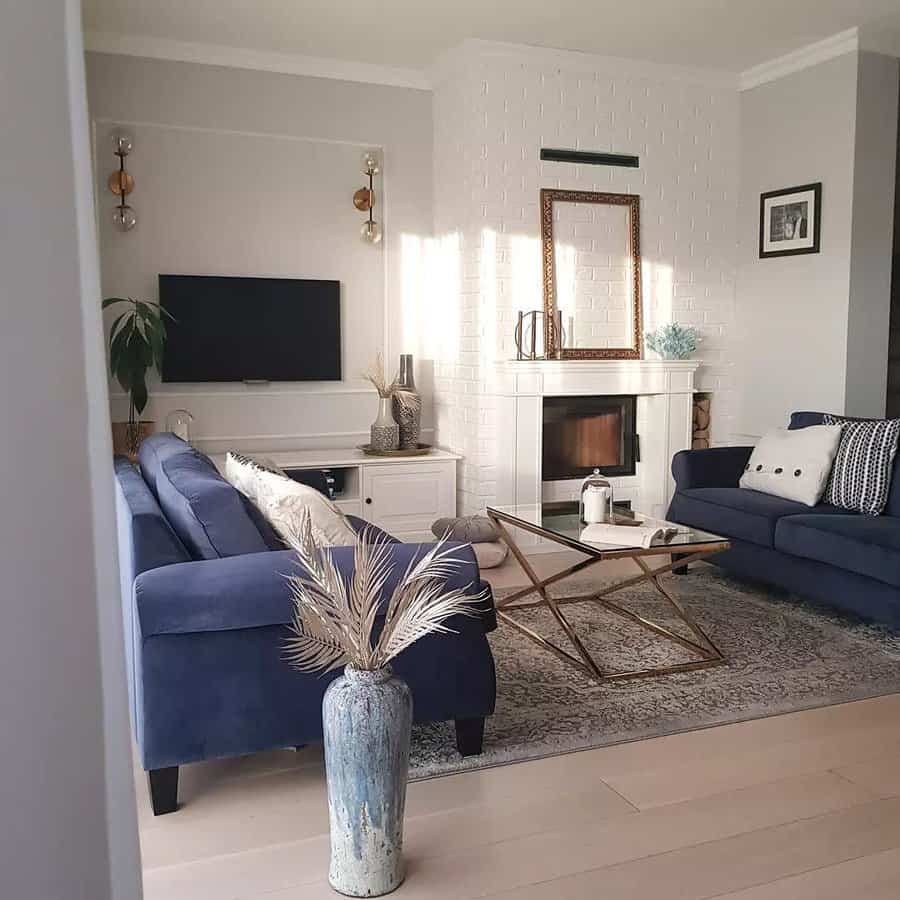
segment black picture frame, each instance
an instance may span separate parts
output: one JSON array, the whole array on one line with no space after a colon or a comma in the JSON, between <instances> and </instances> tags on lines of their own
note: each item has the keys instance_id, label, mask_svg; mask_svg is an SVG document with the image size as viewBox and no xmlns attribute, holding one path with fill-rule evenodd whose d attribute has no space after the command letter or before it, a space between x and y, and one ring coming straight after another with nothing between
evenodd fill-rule
<instances>
[{"instance_id":1,"label":"black picture frame","mask_svg":"<svg viewBox=\"0 0 900 900\"><path fill-rule=\"evenodd\" d=\"M820 252L822 200L822 182L817 182L761 193L760 198L759 221L759 258L762 259L811 254ZM771 234L772 216L766 214L767 206L771 209L777 205L769 202L780 197L786 197L799 194L811 195L801 203L807 204L807 233L797 238L784 239L786 245L791 240L802 242L800 246L792 247L786 246L782 249L773 249L773 244L780 243L782 239L773 240ZM785 206L800 207L801 202L796 202ZM808 236L811 230L811 244ZM767 234L767 225L771 228Z\"/></svg>"}]
</instances>

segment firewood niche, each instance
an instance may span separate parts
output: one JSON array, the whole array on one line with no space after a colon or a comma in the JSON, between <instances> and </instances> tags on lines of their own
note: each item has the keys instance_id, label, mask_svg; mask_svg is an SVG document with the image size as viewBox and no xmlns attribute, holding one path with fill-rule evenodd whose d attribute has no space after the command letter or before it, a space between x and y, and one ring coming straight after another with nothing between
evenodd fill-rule
<instances>
[{"instance_id":1,"label":"firewood niche","mask_svg":"<svg viewBox=\"0 0 900 900\"><path fill-rule=\"evenodd\" d=\"M692 449L707 449L710 445L711 408L711 398L709 394L701 393L695 393L693 399L692 424Z\"/></svg>"}]
</instances>

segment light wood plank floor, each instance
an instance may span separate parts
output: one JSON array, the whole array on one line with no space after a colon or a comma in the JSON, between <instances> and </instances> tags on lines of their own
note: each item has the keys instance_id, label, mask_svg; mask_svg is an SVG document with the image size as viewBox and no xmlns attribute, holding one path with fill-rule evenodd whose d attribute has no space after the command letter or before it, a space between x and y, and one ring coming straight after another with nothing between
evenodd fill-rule
<instances>
[{"instance_id":1,"label":"light wood plank floor","mask_svg":"<svg viewBox=\"0 0 900 900\"><path fill-rule=\"evenodd\" d=\"M726 898L736 900L896 900L900 892L900 694L886 697L410 784L406 828L407 881L395 896L408 900L513 897L523 900L617 900ZM299 753L283 751L183 768L180 812L153 819L142 775L137 778L146 900L310 900L336 897L325 881L328 853L326 798L320 749L309 748ZM492 575L494 585L521 584L522 574L512 562ZM564 565L565 554L535 557L540 572Z\"/></svg>"}]
</instances>

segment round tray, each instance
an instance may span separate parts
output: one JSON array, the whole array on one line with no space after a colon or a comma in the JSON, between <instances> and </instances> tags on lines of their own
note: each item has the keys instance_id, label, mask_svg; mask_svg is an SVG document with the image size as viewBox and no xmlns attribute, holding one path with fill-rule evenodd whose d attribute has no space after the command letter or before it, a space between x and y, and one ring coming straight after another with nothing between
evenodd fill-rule
<instances>
[{"instance_id":1,"label":"round tray","mask_svg":"<svg viewBox=\"0 0 900 900\"><path fill-rule=\"evenodd\" d=\"M430 454L433 449L432 445L420 443L416 448L391 450L383 450L373 449L370 444L359 445L357 448L367 455L378 457L411 457L422 456Z\"/></svg>"}]
</instances>

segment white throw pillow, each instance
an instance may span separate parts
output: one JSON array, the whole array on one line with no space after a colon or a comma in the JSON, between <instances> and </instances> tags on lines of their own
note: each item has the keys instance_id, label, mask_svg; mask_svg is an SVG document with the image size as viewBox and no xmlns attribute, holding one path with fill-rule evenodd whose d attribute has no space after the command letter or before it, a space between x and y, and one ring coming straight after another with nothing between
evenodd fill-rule
<instances>
[{"instance_id":1,"label":"white throw pillow","mask_svg":"<svg viewBox=\"0 0 900 900\"><path fill-rule=\"evenodd\" d=\"M282 538L297 532L305 512L309 515L314 535L320 544L328 546L348 546L356 544L356 532L339 508L328 498L314 488L260 467L251 460L229 453L226 459L225 478L238 490L251 500Z\"/></svg>"},{"instance_id":2,"label":"white throw pillow","mask_svg":"<svg viewBox=\"0 0 900 900\"><path fill-rule=\"evenodd\" d=\"M229 451L226 456L225 467L223 474L228 482L251 501L255 502L254 495L256 491L255 483L257 470L251 459L235 452Z\"/></svg>"},{"instance_id":3,"label":"white throw pillow","mask_svg":"<svg viewBox=\"0 0 900 900\"><path fill-rule=\"evenodd\" d=\"M740 487L750 489L802 503L811 507L818 503L826 487L841 435L841 425L818 425L795 430L775 429L767 433L755 447L740 481Z\"/></svg>"},{"instance_id":4,"label":"white throw pillow","mask_svg":"<svg viewBox=\"0 0 900 900\"><path fill-rule=\"evenodd\" d=\"M226 455L224 477L239 491L255 503L257 490L257 476L260 471L266 471L288 478L284 470L266 458L251 457L234 450L229 450Z\"/></svg>"}]
</instances>

